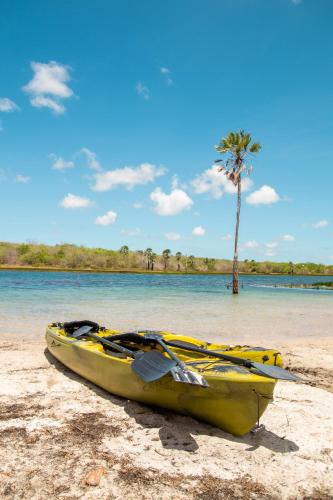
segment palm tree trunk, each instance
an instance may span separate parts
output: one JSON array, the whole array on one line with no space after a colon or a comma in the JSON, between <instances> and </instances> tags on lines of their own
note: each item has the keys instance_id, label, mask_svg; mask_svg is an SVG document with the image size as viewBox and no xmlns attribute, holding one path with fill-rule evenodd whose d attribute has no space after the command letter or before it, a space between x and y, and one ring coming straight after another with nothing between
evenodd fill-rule
<instances>
[{"instance_id":1,"label":"palm tree trunk","mask_svg":"<svg viewBox=\"0 0 333 500\"><path fill-rule=\"evenodd\" d=\"M232 294L238 294L238 242L239 224L240 220L241 198L241 176L239 176L237 196L237 205L236 224L235 235L234 248L233 271L233 279Z\"/></svg>"}]
</instances>

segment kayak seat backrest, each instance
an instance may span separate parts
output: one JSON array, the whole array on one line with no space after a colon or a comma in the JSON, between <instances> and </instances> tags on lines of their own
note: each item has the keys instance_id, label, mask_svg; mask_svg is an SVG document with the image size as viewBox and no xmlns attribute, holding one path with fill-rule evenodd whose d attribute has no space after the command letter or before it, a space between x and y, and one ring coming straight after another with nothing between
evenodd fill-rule
<instances>
[{"instance_id":1,"label":"kayak seat backrest","mask_svg":"<svg viewBox=\"0 0 333 500\"><path fill-rule=\"evenodd\" d=\"M100 330L100 326L95 322L88 320L80 320L82 321L63 322L62 327L65 331L67 334L71 335L78 329L84 326L90 326L91 328L91 332L97 332Z\"/></svg>"},{"instance_id":2,"label":"kayak seat backrest","mask_svg":"<svg viewBox=\"0 0 333 500\"><path fill-rule=\"evenodd\" d=\"M173 347L177 347L186 349L187 347L191 348L196 347L196 348L200 346L197 345L186 341L178 340L172 340L172 345Z\"/></svg>"},{"instance_id":3,"label":"kayak seat backrest","mask_svg":"<svg viewBox=\"0 0 333 500\"><path fill-rule=\"evenodd\" d=\"M104 339L105 339L113 342L118 340L126 342L131 342L143 345L150 345L153 343L155 346L156 342L157 341L152 341L152 339L147 339L141 335L134 333L125 333L121 334L112 335L104 337Z\"/></svg>"}]
</instances>

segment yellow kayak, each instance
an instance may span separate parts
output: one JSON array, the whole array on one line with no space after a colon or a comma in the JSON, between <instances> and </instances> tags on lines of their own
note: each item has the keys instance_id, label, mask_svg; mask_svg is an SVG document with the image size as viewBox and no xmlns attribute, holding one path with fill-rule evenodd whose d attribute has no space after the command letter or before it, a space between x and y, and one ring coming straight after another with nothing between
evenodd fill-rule
<instances>
[{"instance_id":1,"label":"yellow kayak","mask_svg":"<svg viewBox=\"0 0 333 500\"><path fill-rule=\"evenodd\" d=\"M159 332L161 339L169 345L172 352L180 361L183 367L204 380L207 386L177 382L170 372L156 380L148 382L142 379L133 369L133 358L106 346L104 342L117 342L133 352L146 355L150 351L158 351L159 359L170 360L159 344L154 345L144 340L146 331L137 332L132 339L123 341L120 332L99 327L95 329L95 338L83 335L75 338L72 330L66 329L66 323L52 323L46 328L46 340L48 348L52 355L73 371L109 392L132 400L173 410L207 422L237 436L244 435L254 427L272 399L276 379L259 373L241 364L207 355L207 351L264 364L269 367L281 367L283 363L279 352L275 350L255 347L212 344L187 336L178 335L168 332ZM192 347L206 352L191 352Z\"/></svg>"}]
</instances>

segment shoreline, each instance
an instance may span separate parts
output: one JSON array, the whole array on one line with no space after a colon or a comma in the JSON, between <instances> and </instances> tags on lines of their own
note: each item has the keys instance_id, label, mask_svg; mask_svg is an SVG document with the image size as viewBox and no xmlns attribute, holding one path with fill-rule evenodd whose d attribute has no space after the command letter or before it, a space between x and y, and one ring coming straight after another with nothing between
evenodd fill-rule
<instances>
[{"instance_id":1,"label":"shoreline","mask_svg":"<svg viewBox=\"0 0 333 500\"><path fill-rule=\"evenodd\" d=\"M124 269L103 269L81 268L63 268L53 267L19 266L6 266L0 265L0 271L26 271L57 272L80 273L113 274L148 274L156 275L154 274L165 275L221 275L232 276L232 272L202 271L191 271L161 270L143 270L134 268ZM292 279L299 276L329 277L333 275L328 273L324 274L312 274L308 273L304 274L299 273L292 276L286 273L257 273L253 272L249 273L243 272L239 272L239 276L288 276Z\"/></svg>"}]
</instances>

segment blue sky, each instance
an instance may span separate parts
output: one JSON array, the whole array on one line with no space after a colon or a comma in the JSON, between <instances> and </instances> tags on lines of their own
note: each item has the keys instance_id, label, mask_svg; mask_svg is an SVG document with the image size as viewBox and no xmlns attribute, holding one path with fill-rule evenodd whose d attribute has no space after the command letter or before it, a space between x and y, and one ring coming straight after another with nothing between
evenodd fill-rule
<instances>
[{"instance_id":1,"label":"blue sky","mask_svg":"<svg viewBox=\"0 0 333 500\"><path fill-rule=\"evenodd\" d=\"M218 157L213 146L231 130L246 129L263 145L262 150L253 163L254 169L243 196L240 236L240 258L333 263L333 213L332 208L333 164L333 37L332 33L333 7L331 0L192 0L148 1L33 1L3 0L0 24L0 137L1 241L66 242L114 249L126 243L132 249L143 249L150 246L157 252L165 248L189 254L226 258L231 258L235 211L235 196L223 177L212 170L213 161Z\"/></svg>"}]
</instances>

